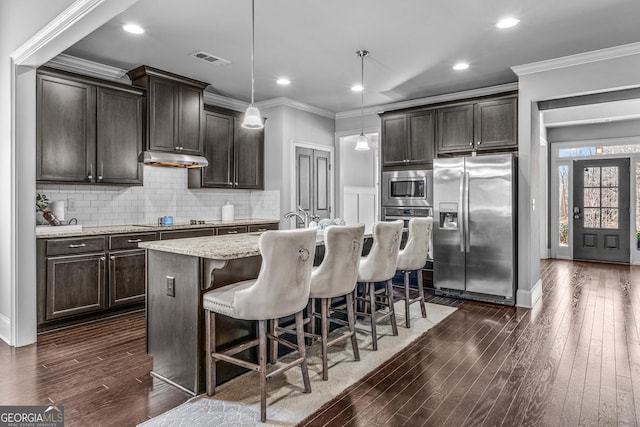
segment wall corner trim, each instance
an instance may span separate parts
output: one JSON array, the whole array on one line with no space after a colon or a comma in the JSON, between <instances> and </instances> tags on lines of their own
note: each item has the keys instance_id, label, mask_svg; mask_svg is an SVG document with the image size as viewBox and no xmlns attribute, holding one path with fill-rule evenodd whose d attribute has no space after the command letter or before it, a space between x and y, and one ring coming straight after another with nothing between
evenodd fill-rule
<instances>
[{"instance_id":1,"label":"wall corner trim","mask_svg":"<svg viewBox=\"0 0 640 427\"><path fill-rule=\"evenodd\" d=\"M526 308L533 308L537 302L541 299L542 295L542 284L541 279L539 279L530 290L522 290L518 289L516 296L516 306Z\"/></svg>"},{"instance_id":2,"label":"wall corner trim","mask_svg":"<svg viewBox=\"0 0 640 427\"><path fill-rule=\"evenodd\" d=\"M592 51L542 61L526 64L510 67L516 75L520 76L580 65L627 56L640 54L640 42L628 44Z\"/></svg>"},{"instance_id":3,"label":"wall corner trim","mask_svg":"<svg viewBox=\"0 0 640 427\"><path fill-rule=\"evenodd\" d=\"M1 340L5 341L8 345L12 345L10 338L10 320L7 316L0 314L0 340Z\"/></svg>"}]
</instances>

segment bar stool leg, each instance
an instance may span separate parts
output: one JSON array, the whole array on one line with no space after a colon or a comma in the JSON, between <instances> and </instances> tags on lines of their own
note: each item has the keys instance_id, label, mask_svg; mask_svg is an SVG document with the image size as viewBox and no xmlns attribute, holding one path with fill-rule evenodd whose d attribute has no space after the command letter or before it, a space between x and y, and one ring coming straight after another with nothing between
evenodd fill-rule
<instances>
[{"instance_id":1,"label":"bar stool leg","mask_svg":"<svg viewBox=\"0 0 640 427\"><path fill-rule=\"evenodd\" d=\"M305 390L306 393L310 393L311 389L309 377L308 372L308 366L306 356L306 350L304 338L304 322L302 310L295 315L296 325L296 329L298 346L299 354L302 359L301 368Z\"/></svg>"},{"instance_id":2,"label":"bar stool leg","mask_svg":"<svg viewBox=\"0 0 640 427\"><path fill-rule=\"evenodd\" d=\"M404 290L405 308L405 312L406 320L405 324L407 328L411 328L410 319L410 303L409 282L409 278L410 272L405 270L404 275Z\"/></svg>"},{"instance_id":3,"label":"bar stool leg","mask_svg":"<svg viewBox=\"0 0 640 427\"><path fill-rule=\"evenodd\" d=\"M267 345L265 320L258 320L259 338L259 358L260 380L260 395L261 401L260 418L263 423L266 419L266 371Z\"/></svg>"},{"instance_id":4,"label":"bar stool leg","mask_svg":"<svg viewBox=\"0 0 640 427\"><path fill-rule=\"evenodd\" d=\"M278 343L276 340L272 340L271 343L270 364L276 364L278 357ZM270 334L275 337L277 336L277 330L279 322L279 319L273 319L270 323Z\"/></svg>"},{"instance_id":5,"label":"bar stool leg","mask_svg":"<svg viewBox=\"0 0 640 427\"><path fill-rule=\"evenodd\" d=\"M391 313L390 317L393 335L396 336L398 335L397 325L395 313L393 294L392 284L392 280L390 278L386 283L388 300L390 313Z\"/></svg>"},{"instance_id":6,"label":"bar stool leg","mask_svg":"<svg viewBox=\"0 0 640 427\"><path fill-rule=\"evenodd\" d=\"M206 349L206 372L207 376L206 385L206 391L208 396L212 396L215 392L216 382L216 363L212 356L215 351L215 313L205 309Z\"/></svg>"},{"instance_id":7,"label":"bar stool leg","mask_svg":"<svg viewBox=\"0 0 640 427\"><path fill-rule=\"evenodd\" d=\"M373 350L376 351L378 346L377 345L376 321L375 316L376 312L375 291L375 283L367 283L368 288L369 286L369 291L371 315L371 322L372 338Z\"/></svg>"},{"instance_id":8,"label":"bar stool leg","mask_svg":"<svg viewBox=\"0 0 640 427\"><path fill-rule=\"evenodd\" d=\"M357 341L355 325L354 302L353 293L346 294L347 314L349 326L349 329L351 333L351 339L354 355L355 360L359 362L360 358L359 351Z\"/></svg>"},{"instance_id":9,"label":"bar stool leg","mask_svg":"<svg viewBox=\"0 0 640 427\"><path fill-rule=\"evenodd\" d=\"M321 298L321 323L322 345L322 359L323 371L322 378L324 381L328 380L328 327L327 311L328 311L327 304L328 306L328 298Z\"/></svg>"},{"instance_id":10,"label":"bar stool leg","mask_svg":"<svg viewBox=\"0 0 640 427\"><path fill-rule=\"evenodd\" d=\"M419 294L422 317L425 318L427 317L425 302L423 283L423 274L422 269L418 269L417 273L418 283L418 290Z\"/></svg>"},{"instance_id":11,"label":"bar stool leg","mask_svg":"<svg viewBox=\"0 0 640 427\"><path fill-rule=\"evenodd\" d=\"M311 334L315 336L316 332L316 328L315 309L315 300L316 299L312 298L309 301L309 315L310 322ZM312 338L312 340L311 345L315 339L316 338Z\"/></svg>"}]
</instances>

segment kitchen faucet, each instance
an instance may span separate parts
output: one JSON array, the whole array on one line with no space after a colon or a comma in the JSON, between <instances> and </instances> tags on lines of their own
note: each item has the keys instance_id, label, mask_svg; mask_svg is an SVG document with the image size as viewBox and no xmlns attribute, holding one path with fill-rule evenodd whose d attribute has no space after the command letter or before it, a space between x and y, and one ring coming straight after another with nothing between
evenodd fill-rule
<instances>
[{"instance_id":1,"label":"kitchen faucet","mask_svg":"<svg viewBox=\"0 0 640 427\"><path fill-rule=\"evenodd\" d=\"M298 206L298 211L291 211L284 214L284 219L288 219L294 216L298 217L304 224L304 228L308 228L310 221L315 221L319 219L319 216L311 214L311 213L303 209L302 206Z\"/></svg>"}]
</instances>

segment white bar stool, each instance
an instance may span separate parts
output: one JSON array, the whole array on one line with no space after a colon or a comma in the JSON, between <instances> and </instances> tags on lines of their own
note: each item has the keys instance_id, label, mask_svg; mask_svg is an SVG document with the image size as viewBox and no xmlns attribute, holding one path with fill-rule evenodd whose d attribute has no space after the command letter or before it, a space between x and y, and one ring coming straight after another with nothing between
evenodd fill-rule
<instances>
[{"instance_id":1,"label":"white bar stool","mask_svg":"<svg viewBox=\"0 0 640 427\"><path fill-rule=\"evenodd\" d=\"M260 394L261 402L260 419L264 422L266 418L266 380L278 375L295 366L301 366L305 392L311 392L306 359L302 310L306 307L309 298L310 280L316 244L316 229L304 229L302 230L267 231L260 237L259 244L262 260L261 269L257 278L228 285L205 293L203 297L203 307L205 311L206 347L207 394L211 396L215 393L216 383L216 361L225 361L260 373ZM215 313L238 319L258 321L258 338L217 353L215 343ZM267 337L299 351L299 358L267 374L266 369L267 357ZM295 313L297 342L297 347L287 341L266 333L266 321L288 316ZM259 364L243 360L232 356L256 345L259 346Z\"/></svg>"},{"instance_id":2,"label":"white bar stool","mask_svg":"<svg viewBox=\"0 0 640 427\"><path fill-rule=\"evenodd\" d=\"M423 318L427 317L425 305L422 273L422 269L425 265L427 261L429 253L433 221L432 217L424 218L411 218L409 222L409 229L408 240L404 249L399 252L397 259L397 270L403 272L404 277L403 296L398 298L405 300L405 305L406 327L410 329L410 304L411 304L419 301ZM410 298L409 276L412 271L417 271L418 297L414 299Z\"/></svg>"},{"instance_id":3,"label":"white bar stool","mask_svg":"<svg viewBox=\"0 0 640 427\"><path fill-rule=\"evenodd\" d=\"M356 311L357 316L371 316L371 326L373 350L377 350L377 338L376 323L388 317L390 318L393 335L398 335L394 306L392 283L392 279L396 271L396 266L401 240L403 224L402 220L376 223L373 230L373 245L367 257L362 259L359 267L358 282L365 282L364 296L356 296L357 301L369 302L370 312L365 311ZM381 316L376 316L378 305L387 307L389 311ZM385 282L385 287L377 291L375 289L375 282Z\"/></svg>"},{"instance_id":4,"label":"white bar stool","mask_svg":"<svg viewBox=\"0 0 640 427\"><path fill-rule=\"evenodd\" d=\"M313 270L311 277L310 304L310 311L309 316L314 326L316 316L321 318L321 332L323 371L323 380L328 380L328 346L335 344L349 338L351 340L355 361L360 360L355 329L355 321L353 293L356 285L362 250L364 235L364 225L355 226L338 226L330 227L324 232L325 254L321 265ZM329 316L331 299L346 296L347 322L341 319ZM329 322L349 327L349 331L328 342ZM315 313L315 299L321 299L321 314ZM315 330L312 326L312 336L316 339Z\"/></svg>"}]
</instances>

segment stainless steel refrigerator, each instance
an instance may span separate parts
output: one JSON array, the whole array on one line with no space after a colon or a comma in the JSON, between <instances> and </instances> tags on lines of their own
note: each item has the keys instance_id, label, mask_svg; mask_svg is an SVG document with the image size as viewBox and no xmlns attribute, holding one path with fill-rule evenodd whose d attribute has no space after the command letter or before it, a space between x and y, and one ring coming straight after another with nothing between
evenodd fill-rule
<instances>
[{"instance_id":1,"label":"stainless steel refrigerator","mask_svg":"<svg viewBox=\"0 0 640 427\"><path fill-rule=\"evenodd\" d=\"M440 293L510 305L515 304L516 257L517 158L511 154L439 159L434 160L434 269L433 276L434 286Z\"/></svg>"}]
</instances>

